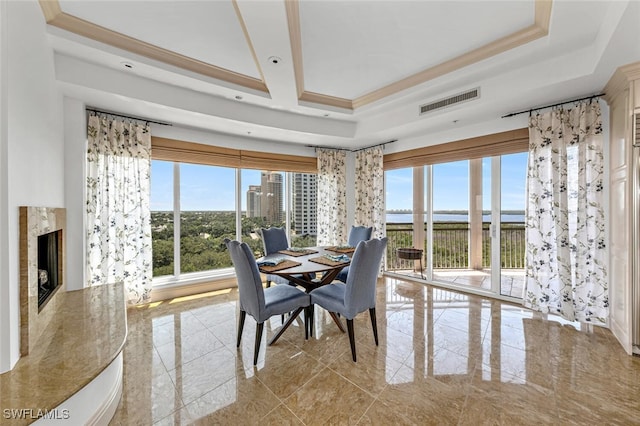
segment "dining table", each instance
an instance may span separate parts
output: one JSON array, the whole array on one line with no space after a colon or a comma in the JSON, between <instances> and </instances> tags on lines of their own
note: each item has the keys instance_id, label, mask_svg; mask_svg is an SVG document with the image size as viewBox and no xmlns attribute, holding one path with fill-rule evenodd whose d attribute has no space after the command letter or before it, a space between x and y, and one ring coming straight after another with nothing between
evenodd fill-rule
<instances>
[{"instance_id":1,"label":"dining table","mask_svg":"<svg viewBox=\"0 0 640 426\"><path fill-rule=\"evenodd\" d=\"M341 270L350 264L351 257L356 247L342 246L289 248L255 259L261 273L278 275L303 288L308 293L319 287L333 282ZM342 332L346 332L344 327L335 313L329 313Z\"/></svg>"}]
</instances>

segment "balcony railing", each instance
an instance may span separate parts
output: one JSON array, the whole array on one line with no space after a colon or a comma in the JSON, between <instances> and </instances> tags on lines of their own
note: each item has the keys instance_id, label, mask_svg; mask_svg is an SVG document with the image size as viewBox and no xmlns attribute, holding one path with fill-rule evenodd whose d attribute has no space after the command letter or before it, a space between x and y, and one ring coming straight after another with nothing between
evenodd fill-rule
<instances>
[{"instance_id":1,"label":"balcony railing","mask_svg":"<svg viewBox=\"0 0 640 426\"><path fill-rule=\"evenodd\" d=\"M433 228L433 247L423 246L426 254L428 250L433 249L433 269L467 269L469 264L469 241L470 233L469 222L435 222ZM524 269L525 243L525 235L524 222L502 222L500 235L501 257L501 268L506 269ZM413 247L413 230L412 224L402 223L387 223L388 248L387 253L387 269L412 269L414 261L397 258L397 248L408 247ZM490 268L490 247L491 243L489 223L483 223L482 237L483 257L483 267Z\"/></svg>"}]
</instances>

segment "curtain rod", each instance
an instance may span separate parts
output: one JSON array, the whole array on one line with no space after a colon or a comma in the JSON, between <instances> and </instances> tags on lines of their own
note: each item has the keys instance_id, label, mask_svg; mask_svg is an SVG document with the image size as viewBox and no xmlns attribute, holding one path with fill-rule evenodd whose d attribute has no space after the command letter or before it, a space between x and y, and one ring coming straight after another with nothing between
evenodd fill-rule
<instances>
[{"instance_id":1,"label":"curtain rod","mask_svg":"<svg viewBox=\"0 0 640 426\"><path fill-rule=\"evenodd\" d=\"M168 126L172 126L172 123L163 122L152 120L147 118L125 115L116 113L108 111L91 108L86 108L86 111L89 111L113 116L142 121L149 123L153 123Z\"/></svg>"},{"instance_id":2,"label":"curtain rod","mask_svg":"<svg viewBox=\"0 0 640 426\"><path fill-rule=\"evenodd\" d=\"M387 144L397 142L397 138L389 141L369 146L353 150L341 148L325 146L310 145L306 145L306 147L308 147L316 149L316 150L321 149L333 150L340 151L357 152L368 149L380 146L384 147Z\"/></svg>"},{"instance_id":3,"label":"curtain rod","mask_svg":"<svg viewBox=\"0 0 640 426\"><path fill-rule=\"evenodd\" d=\"M547 105L533 108L526 110L521 111L507 114L500 118L506 118L525 113L531 113L531 112L543 109L562 105L589 99L599 98L605 95L605 93L600 93L602 94L593 95L580 98L561 102L554 104Z\"/></svg>"},{"instance_id":4,"label":"curtain rod","mask_svg":"<svg viewBox=\"0 0 640 426\"><path fill-rule=\"evenodd\" d=\"M366 147L353 150L350 151L353 152L357 152L368 149L376 147L381 146L384 148L385 145L388 144L392 143L397 142L397 139L393 139L395 140L392 140L374 145Z\"/></svg>"}]
</instances>

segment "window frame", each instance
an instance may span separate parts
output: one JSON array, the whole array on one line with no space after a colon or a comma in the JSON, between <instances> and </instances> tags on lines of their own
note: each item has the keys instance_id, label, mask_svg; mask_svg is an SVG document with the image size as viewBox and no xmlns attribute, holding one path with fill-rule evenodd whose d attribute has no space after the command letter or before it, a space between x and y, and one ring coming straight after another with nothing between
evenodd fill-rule
<instances>
[{"instance_id":1,"label":"window frame","mask_svg":"<svg viewBox=\"0 0 640 426\"><path fill-rule=\"evenodd\" d=\"M172 162L173 168L174 263L173 275L164 275L157 277L152 277L152 284L153 288L180 286L229 278L235 274L232 267L185 273L180 272L180 217L181 213L180 204L180 163L186 163L235 169L235 187L236 239L242 240L242 171L246 169L283 172L283 206L287 236L291 239L291 200L292 188L291 184L293 173L302 173L317 174L317 157L307 157L294 155L276 154L234 149L164 138L152 137L152 152L151 159Z\"/></svg>"}]
</instances>

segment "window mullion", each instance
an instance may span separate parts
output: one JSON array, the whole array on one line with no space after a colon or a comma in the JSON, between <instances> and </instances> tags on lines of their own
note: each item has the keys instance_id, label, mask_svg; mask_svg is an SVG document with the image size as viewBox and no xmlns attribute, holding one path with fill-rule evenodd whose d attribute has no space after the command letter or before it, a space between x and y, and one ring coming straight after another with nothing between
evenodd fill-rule
<instances>
[{"instance_id":1,"label":"window mullion","mask_svg":"<svg viewBox=\"0 0 640 426\"><path fill-rule=\"evenodd\" d=\"M180 237L181 231L180 226L181 222L180 215L180 163L174 161L173 166L173 208L174 230L174 275L177 279L180 275L181 266L180 259Z\"/></svg>"}]
</instances>

